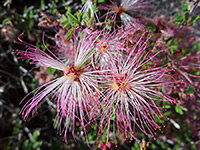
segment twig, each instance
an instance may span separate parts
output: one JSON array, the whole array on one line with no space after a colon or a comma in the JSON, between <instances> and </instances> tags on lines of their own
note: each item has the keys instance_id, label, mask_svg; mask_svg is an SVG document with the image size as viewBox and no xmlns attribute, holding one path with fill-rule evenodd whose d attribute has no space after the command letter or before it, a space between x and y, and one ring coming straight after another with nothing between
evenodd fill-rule
<instances>
[{"instance_id":1,"label":"twig","mask_svg":"<svg viewBox=\"0 0 200 150\"><path fill-rule=\"evenodd\" d=\"M193 7L190 9L189 16L192 14L198 5L198 4L200 1L200 0L196 0L198 1L194 2Z\"/></svg>"},{"instance_id":2,"label":"twig","mask_svg":"<svg viewBox=\"0 0 200 150\"><path fill-rule=\"evenodd\" d=\"M17 81L20 81L20 79L13 75L8 72L5 71L0 69L0 73L4 74Z\"/></svg>"},{"instance_id":3,"label":"twig","mask_svg":"<svg viewBox=\"0 0 200 150\"><path fill-rule=\"evenodd\" d=\"M3 109L4 108L10 112L10 113L14 113L15 112L14 109L4 104L3 103L0 99L0 107L1 105Z\"/></svg>"}]
</instances>

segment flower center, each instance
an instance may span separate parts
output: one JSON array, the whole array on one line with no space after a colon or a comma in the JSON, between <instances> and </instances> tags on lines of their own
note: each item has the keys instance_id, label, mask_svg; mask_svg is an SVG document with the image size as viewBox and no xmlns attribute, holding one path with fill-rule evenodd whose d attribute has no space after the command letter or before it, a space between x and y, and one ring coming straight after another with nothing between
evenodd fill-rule
<instances>
[{"instance_id":1,"label":"flower center","mask_svg":"<svg viewBox=\"0 0 200 150\"><path fill-rule=\"evenodd\" d=\"M82 72L82 69L78 68L78 69L74 67L74 65L70 66L68 66L68 68L64 71L64 75L65 77L69 77L73 79L73 81L79 81L79 78Z\"/></svg>"},{"instance_id":2,"label":"flower center","mask_svg":"<svg viewBox=\"0 0 200 150\"><path fill-rule=\"evenodd\" d=\"M106 42L102 42L100 43L99 43L97 47L100 53L101 52L102 53L106 51L108 47Z\"/></svg>"},{"instance_id":3,"label":"flower center","mask_svg":"<svg viewBox=\"0 0 200 150\"><path fill-rule=\"evenodd\" d=\"M113 90L120 90L121 91L126 89L128 85L125 78L126 78L126 73L125 75L117 77L115 77L115 81L112 82L111 87Z\"/></svg>"},{"instance_id":4,"label":"flower center","mask_svg":"<svg viewBox=\"0 0 200 150\"><path fill-rule=\"evenodd\" d=\"M120 5L118 5L115 9L116 12L120 15L125 12L124 8Z\"/></svg>"}]
</instances>

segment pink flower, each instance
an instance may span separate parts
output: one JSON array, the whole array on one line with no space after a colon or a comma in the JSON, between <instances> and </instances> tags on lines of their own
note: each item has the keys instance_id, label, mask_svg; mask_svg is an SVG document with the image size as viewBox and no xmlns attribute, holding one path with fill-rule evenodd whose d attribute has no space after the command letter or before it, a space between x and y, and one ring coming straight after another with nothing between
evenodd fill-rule
<instances>
[{"instance_id":1,"label":"pink flower","mask_svg":"<svg viewBox=\"0 0 200 150\"><path fill-rule=\"evenodd\" d=\"M113 57L113 59L118 56L116 54L124 49L124 42L123 44L120 40L120 33L123 33L119 30L114 31L116 32L109 32L111 31L105 32L107 31L102 31L98 40L96 43L95 49L96 51L94 57L95 62L94 62L100 69L101 70L107 69L108 67L107 65L110 60L111 57Z\"/></svg>"},{"instance_id":2,"label":"pink flower","mask_svg":"<svg viewBox=\"0 0 200 150\"><path fill-rule=\"evenodd\" d=\"M50 67L61 71L63 74L62 76L49 82L44 84L27 95L23 100L27 99L30 94L34 92L34 93L31 99L29 99L22 109L21 113L24 119L26 120L31 112L32 116L37 110L39 106L45 102L47 98L57 103L57 114L56 119L55 126L59 125L58 129L60 132L64 132L65 138L66 140L66 135L69 128L74 135L75 120L81 121L81 127L86 135L85 124L89 123L92 117L89 113L89 110L93 109L93 105L98 101L97 99L98 89L96 73L100 74L100 71L93 71L89 63L92 56L94 52L94 44L98 36L98 32L94 32L87 36L76 37L74 44L73 51L73 63L67 62L69 61L63 62L51 52L49 51L50 55L44 52L36 47L25 42L18 38L22 43L28 47L26 51L21 50L21 51L16 52L22 56L20 58L29 59L31 63L39 66L46 67ZM64 124L63 130L61 130L61 126L63 120Z\"/></svg>"},{"instance_id":3,"label":"pink flower","mask_svg":"<svg viewBox=\"0 0 200 150\"><path fill-rule=\"evenodd\" d=\"M107 128L107 143L109 139L109 133L111 130L114 134L116 130L122 130L126 139L129 135L131 139L133 138L137 140L134 133L137 126L144 134L149 134L154 137L155 130L162 128L156 123L156 118L162 117L162 114L158 107L156 106L155 101L167 101L174 102L174 99L168 96L165 96L160 90L163 85L168 85L174 83L167 78L171 78L167 73L167 67L144 67L158 54L155 54L151 51L145 52L147 45L148 40L144 41L143 42L144 34L141 37L133 47L128 46L126 51L122 55L118 55L117 59L110 58L109 65L110 73L105 76L108 83L105 82L103 86L105 87L101 98L102 100L102 114L100 118L101 125L100 134ZM111 127L112 123L114 124L112 130Z\"/></svg>"},{"instance_id":4,"label":"pink flower","mask_svg":"<svg viewBox=\"0 0 200 150\"><path fill-rule=\"evenodd\" d=\"M133 26L137 29L142 29L143 27L138 21L137 19L133 17L136 13L143 11L145 9L150 7L150 1L146 2L143 0L121 0L120 3L112 2L112 5L102 6L104 8L109 10L108 14L114 14L113 20L114 18L115 20L118 14L120 16L122 25L127 29L133 27Z\"/></svg>"}]
</instances>

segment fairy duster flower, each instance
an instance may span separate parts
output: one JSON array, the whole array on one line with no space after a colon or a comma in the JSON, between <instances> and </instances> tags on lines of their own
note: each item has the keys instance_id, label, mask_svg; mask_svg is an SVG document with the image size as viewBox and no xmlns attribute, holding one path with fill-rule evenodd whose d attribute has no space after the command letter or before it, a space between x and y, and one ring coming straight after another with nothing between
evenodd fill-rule
<instances>
[{"instance_id":1,"label":"fairy duster flower","mask_svg":"<svg viewBox=\"0 0 200 150\"><path fill-rule=\"evenodd\" d=\"M120 0L120 2L115 2L111 1L112 4L111 5L101 6L104 8L108 10L109 10L108 15L110 14L114 14L114 15L113 19L115 20L118 14L120 16L121 22L125 29L129 28L133 26L138 29L142 29L143 27L138 21L137 19L133 17L136 13L143 11L145 9L150 7L150 2L148 1L149 2L142 0Z\"/></svg>"},{"instance_id":2,"label":"fairy duster flower","mask_svg":"<svg viewBox=\"0 0 200 150\"><path fill-rule=\"evenodd\" d=\"M133 138L137 140L134 133L136 128L138 128L146 134L150 134L153 138L154 136L155 130L162 128L156 123L156 118L158 119L162 114L158 107L156 106L155 101L167 101L174 102L173 98L166 96L159 90L159 87L173 83L167 79L171 77L167 73L167 67L145 67L145 65L159 53L153 55L152 51L145 52L147 45L147 40L143 42L144 34L141 37L133 47L127 47L127 51L122 53L125 55L118 55L118 59L114 59L110 58L109 65L110 73L105 76L107 81L104 84L103 96L101 97L102 103L102 114L100 118L101 127L100 134L107 128L107 143L109 139L109 132L115 133L117 129L123 131L125 138L129 135L131 139ZM115 124L111 128L111 124Z\"/></svg>"},{"instance_id":3,"label":"fairy duster flower","mask_svg":"<svg viewBox=\"0 0 200 150\"><path fill-rule=\"evenodd\" d=\"M94 32L87 36L82 36L78 38L76 36L73 51L73 63L67 62L69 61L63 62L49 50L49 54L48 54L34 46L24 42L19 38L20 42L28 47L26 51L21 50L16 52L24 59L29 59L31 63L40 66L44 67L48 67L56 69L62 73L62 76L49 82L44 84L26 96L23 100L27 99L30 94L34 92L33 96L26 103L22 109L21 113L24 119L26 120L30 114L34 114L37 110L40 105L45 102L47 98L57 103L57 113L55 126L59 126L58 130L66 136L68 129L70 129L74 135L75 121L76 120L80 121L81 127L86 134L85 128L85 124L89 123L91 117L88 112L92 107L95 102L96 94L98 90L97 85L96 73L101 74L97 71L93 71L88 63L90 59L94 52L94 44L98 36L98 32ZM61 126L64 121L64 126L61 131Z\"/></svg>"},{"instance_id":4,"label":"fairy duster flower","mask_svg":"<svg viewBox=\"0 0 200 150\"><path fill-rule=\"evenodd\" d=\"M95 49L96 51L94 55L94 58L96 66L100 67L101 70L108 68L107 63L110 59L110 57L116 57L117 52L122 51L124 48L124 43L123 43L119 40L120 38L118 34L122 32L119 30L115 30L117 31L101 31L101 33L96 43Z\"/></svg>"}]
</instances>

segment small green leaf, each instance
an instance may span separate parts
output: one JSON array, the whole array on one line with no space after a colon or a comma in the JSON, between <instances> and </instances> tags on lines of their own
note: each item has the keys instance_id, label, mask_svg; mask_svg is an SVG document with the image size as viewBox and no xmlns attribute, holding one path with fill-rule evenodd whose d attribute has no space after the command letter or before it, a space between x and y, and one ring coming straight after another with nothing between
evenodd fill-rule
<instances>
[{"instance_id":1,"label":"small green leaf","mask_svg":"<svg viewBox=\"0 0 200 150\"><path fill-rule=\"evenodd\" d=\"M67 13L71 13L72 8L70 7L67 8Z\"/></svg>"},{"instance_id":2,"label":"small green leaf","mask_svg":"<svg viewBox=\"0 0 200 150\"><path fill-rule=\"evenodd\" d=\"M198 50L196 51L200 51L200 42L198 42L194 44L193 49Z\"/></svg>"},{"instance_id":3,"label":"small green leaf","mask_svg":"<svg viewBox=\"0 0 200 150\"><path fill-rule=\"evenodd\" d=\"M78 21L76 17L70 13L67 13L67 15L68 19L71 24L72 25L76 26L78 23Z\"/></svg>"},{"instance_id":4,"label":"small green leaf","mask_svg":"<svg viewBox=\"0 0 200 150\"><path fill-rule=\"evenodd\" d=\"M181 106L181 109L184 111L188 111L188 109L184 107Z\"/></svg>"},{"instance_id":5,"label":"small green leaf","mask_svg":"<svg viewBox=\"0 0 200 150\"><path fill-rule=\"evenodd\" d=\"M183 24L185 19L184 16L183 16L179 14L175 14L174 17L177 19L173 21L173 24L178 25Z\"/></svg>"},{"instance_id":6,"label":"small green leaf","mask_svg":"<svg viewBox=\"0 0 200 150\"><path fill-rule=\"evenodd\" d=\"M171 115L172 113L172 111L167 111L163 114L165 114L165 116Z\"/></svg>"},{"instance_id":7,"label":"small green leaf","mask_svg":"<svg viewBox=\"0 0 200 150\"><path fill-rule=\"evenodd\" d=\"M34 142L33 145L33 149L36 149L37 147L37 149L42 145L43 141L38 141L40 142Z\"/></svg>"},{"instance_id":8,"label":"small green leaf","mask_svg":"<svg viewBox=\"0 0 200 150\"><path fill-rule=\"evenodd\" d=\"M93 5L93 10L94 12L98 12L97 5L97 0L94 0Z\"/></svg>"},{"instance_id":9,"label":"small green leaf","mask_svg":"<svg viewBox=\"0 0 200 150\"><path fill-rule=\"evenodd\" d=\"M187 90L183 92L186 94L193 94L194 92L190 90Z\"/></svg>"},{"instance_id":10,"label":"small green leaf","mask_svg":"<svg viewBox=\"0 0 200 150\"><path fill-rule=\"evenodd\" d=\"M66 28L70 26L72 24L69 22L62 28Z\"/></svg>"},{"instance_id":11,"label":"small green leaf","mask_svg":"<svg viewBox=\"0 0 200 150\"><path fill-rule=\"evenodd\" d=\"M185 20L187 21L189 18L189 12L186 12L185 15Z\"/></svg>"},{"instance_id":12,"label":"small green leaf","mask_svg":"<svg viewBox=\"0 0 200 150\"><path fill-rule=\"evenodd\" d=\"M45 1L43 0L41 0L41 3L40 10L44 10L45 8Z\"/></svg>"},{"instance_id":13,"label":"small green leaf","mask_svg":"<svg viewBox=\"0 0 200 150\"><path fill-rule=\"evenodd\" d=\"M179 109L179 114L181 115L185 114L184 113L182 109Z\"/></svg>"},{"instance_id":14,"label":"small green leaf","mask_svg":"<svg viewBox=\"0 0 200 150\"><path fill-rule=\"evenodd\" d=\"M78 21L82 23L84 20L84 15L81 11L80 13L80 9L79 12L77 10L76 14L75 14L78 20Z\"/></svg>"},{"instance_id":15,"label":"small green leaf","mask_svg":"<svg viewBox=\"0 0 200 150\"><path fill-rule=\"evenodd\" d=\"M198 20L200 17L200 15L195 15L197 16L193 16L189 21L190 25L193 25L194 21L195 23L197 19Z\"/></svg>"},{"instance_id":16,"label":"small green leaf","mask_svg":"<svg viewBox=\"0 0 200 150\"><path fill-rule=\"evenodd\" d=\"M171 43L172 45L172 49L171 47L170 52L172 55L175 51L176 50L178 49L178 44L177 40L173 40L173 43Z\"/></svg>"},{"instance_id":17,"label":"small green leaf","mask_svg":"<svg viewBox=\"0 0 200 150\"><path fill-rule=\"evenodd\" d=\"M34 18L34 12L32 8L29 12L29 16L30 18Z\"/></svg>"},{"instance_id":18,"label":"small green leaf","mask_svg":"<svg viewBox=\"0 0 200 150\"><path fill-rule=\"evenodd\" d=\"M115 114L112 114L110 118L110 120L114 121L116 117Z\"/></svg>"},{"instance_id":19,"label":"small green leaf","mask_svg":"<svg viewBox=\"0 0 200 150\"><path fill-rule=\"evenodd\" d=\"M90 20L91 16L91 9L89 8L86 15L87 20Z\"/></svg>"},{"instance_id":20,"label":"small green leaf","mask_svg":"<svg viewBox=\"0 0 200 150\"><path fill-rule=\"evenodd\" d=\"M182 10L181 8L182 12L187 13L189 13L189 9L188 5L184 4L182 6Z\"/></svg>"},{"instance_id":21,"label":"small green leaf","mask_svg":"<svg viewBox=\"0 0 200 150\"><path fill-rule=\"evenodd\" d=\"M80 0L82 1L82 5L86 3L87 0Z\"/></svg>"},{"instance_id":22,"label":"small green leaf","mask_svg":"<svg viewBox=\"0 0 200 150\"><path fill-rule=\"evenodd\" d=\"M84 14L82 13L81 12L79 21L82 23L84 20Z\"/></svg>"},{"instance_id":23,"label":"small green leaf","mask_svg":"<svg viewBox=\"0 0 200 150\"><path fill-rule=\"evenodd\" d=\"M190 90L195 90L195 87L189 84L186 85L188 86Z\"/></svg>"},{"instance_id":24,"label":"small green leaf","mask_svg":"<svg viewBox=\"0 0 200 150\"><path fill-rule=\"evenodd\" d=\"M65 40L68 40L73 33L74 29L75 28L70 28L72 29L69 29L65 38Z\"/></svg>"},{"instance_id":25,"label":"small green leaf","mask_svg":"<svg viewBox=\"0 0 200 150\"><path fill-rule=\"evenodd\" d=\"M183 115L183 110L178 106L176 106L175 109L175 111L181 115Z\"/></svg>"},{"instance_id":26,"label":"small green leaf","mask_svg":"<svg viewBox=\"0 0 200 150\"><path fill-rule=\"evenodd\" d=\"M155 25L152 23L148 24L149 28L148 26L148 31L151 32L155 31L156 29Z\"/></svg>"},{"instance_id":27,"label":"small green leaf","mask_svg":"<svg viewBox=\"0 0 200 150\"><path fill-rule=\"evenodd\" d=\"M132 149L130 150L139 150L140 148L140 147L139 143L135 141L134 146L130 148Z\"/></svg>"},{"instance_id":28,"label":"small green leaf","mask_svg":"<svg viewBox=\"0 0 200 150\"><path fill-rule=\"evenodd\" d=\"M54 75L54 74L56 71L56 69L52 68L48 68L48 73L52 75Z\"/></svg>"},{"instance_id":29,"label":"small green leaf","mask_svg":"<svg viewBox=\"0 0 200 150\"><path fill-rule=\"evenodd\" d=\"M29 24L29 28L32 28L34 25L34 20L30 20Z\"/></svg>"},{"instance_id":30,"label":"small green leaf","mask_svg":"<svg viewBox=\"0 0 200 150\"><path fill-rule=\"evenodd\" d=\"M90 21L90 26L92 26L94 21L94 17L92 17Z\"/></svg>"},{"instance_id":31,"label":"small green leaf","mask_svg":"<svg viewBox=\"0 0 200 150\"><path fill-rule=\"evenodd\" d=\"M68 20L66 16L64 14L62 17L61 23L65 23L69 21Z\"/></svg>"},{"instance_id":32,"label":"small green leaf","mask_svg":"<svg viewBox=\"0 0 200 150\"><path fill-rule=\"evenodd\" d=\"M8 18L4 19L2 25L5 26L7 22L11 20L11 18L9 16Z\"/></svg>"},{"instance_id":33,"label":"small green leaf","mask_svg":"<svg viewBox=\"0 0 200 150\"><path fill-rule=\"evenodd\" d=\"M32 142L33 142L37 141L39 134L40 136L40 131L39 130L35 130L33 134L33 137Z\"/></svg>"},{"instance_id":34,"label":"small green leaf","mask_svg":"<svg viewBox=\"0 0 200 150\"><path fill-rule=\"evenodd\" d=\"M104 27L108 30L111 30L112 26L111 24L112 24L110 19L107 19L105 23L106 23L106 27ZM109 25L108 26L108 24L109 24Z\"/></svg>"},{"instance_id":35,"label":"small green leaf","mask_svg":"<svg viewBox=\"0 0 200 150\"><path fill-rule=\"evenodd\" d=\"M164 108L171 108L171 105L165 105Z\"/></svg>"}]
</instances>

